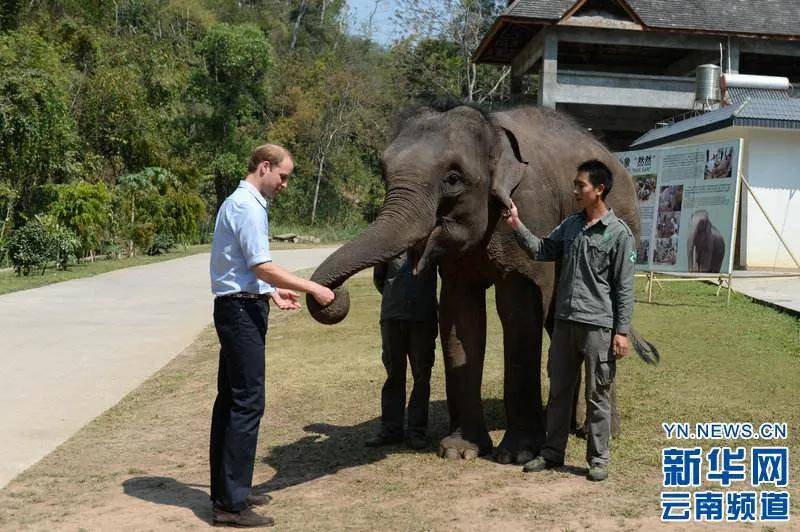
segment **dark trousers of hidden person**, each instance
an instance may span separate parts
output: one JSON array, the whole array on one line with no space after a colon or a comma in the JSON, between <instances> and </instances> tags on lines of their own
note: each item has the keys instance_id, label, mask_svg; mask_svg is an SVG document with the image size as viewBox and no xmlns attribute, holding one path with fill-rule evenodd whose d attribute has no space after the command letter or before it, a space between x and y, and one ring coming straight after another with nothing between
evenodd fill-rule
<instances>
[{"instance_id":1,"label":"dark trousers of hidden person","mask_svg":"<svg viewBox=\"0 0 800 532\"><path fill-rule=\"evenodd\" d=\"M389 319L381 321L382 347L382 359L387 375L381 394L382 427L387 436L402 437L403 433L406 402L406 376L407 360L411 367L413 385L408 404L408 435L425 436L428 424L430 385L430 378L435 355L435 341L438 330L436 321L414 321Z\"/></svg>"},{"instance_id":2,"label":"dark trousers of hidden person","mask_svg":"<svg viewBox=\"0 0 800 532\"><path fill-rule=\"evenodd\" d=\"M211 498L215 506L228 511L237 512L247 508L246 497L250 495L259 427L265 404L265 341L269 308L267 301L260 299L244 299L217 297L214 303L214 321L221 346L218 377L218 394L213 407L210 444Z\"/></svg>"}]
</instances>

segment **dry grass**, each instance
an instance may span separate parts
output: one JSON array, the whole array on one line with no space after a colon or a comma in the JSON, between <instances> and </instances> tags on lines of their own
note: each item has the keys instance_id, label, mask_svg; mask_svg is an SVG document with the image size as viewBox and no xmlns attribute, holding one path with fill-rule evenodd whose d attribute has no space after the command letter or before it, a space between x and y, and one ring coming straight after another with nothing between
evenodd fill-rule
<instances>
[{"instance_id":1,"label":"dry grass","mask_svg":"<svg viewBox=\"0 0 800 532\"><path fill-rule=\"evenodd\" d=\"M305 313L272 315L268 339L267 413L262 428L255 478L276 497L267 512L276 518L279 530L508 530L649 529L659 527L660 449L668 444L661 429L662 421L786 421L790 431L793 519L798 519L800 399L800 333L797 319L737 297L729 309L713 295L715 288L694 282L670 287L657 304L638 303L634 324L662 350L663 364L655 370L631 359L621 365L619 374L623 435L613 446L611 478L605 483L591 484L583 478L584 441L571 439L567 458L573 469L525 476L517 466L501 466L489 460L449 462L436 458L434 446L420 454L397 447L378 450L364 448L363 442L379 425L379 390L383 380L377 324L379 298L363 275L350 282L353 310L345 322L332 328L318 325ZM0 492L0 529L170 530L207 527L211 512L207 497L207 435L214 392L217 341L210 328L188 349L130 395ZM497 316L491 316L483 393L492 437L499 442L503 428L501 341ZM447 425L440 355L434 370L431 429L435 439L444 435Z\"/></svg>"}]
</instances>

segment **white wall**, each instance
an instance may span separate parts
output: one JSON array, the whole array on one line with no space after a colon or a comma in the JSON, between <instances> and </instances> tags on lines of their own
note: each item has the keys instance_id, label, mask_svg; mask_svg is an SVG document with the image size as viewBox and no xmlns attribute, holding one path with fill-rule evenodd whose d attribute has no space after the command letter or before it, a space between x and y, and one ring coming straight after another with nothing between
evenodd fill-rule
<instances>
[{"instance_id":1,"label":"white wall","mask_svg":"<svg viewBox=\"0 0 800 532\"><path fill-rule=\"evenodd\" d=\"M722 141L743 137L742 172L749 181L756 196L794 255L800 260L800 130L787 130L760 128L745 128L738 127L724 129L674 142L667 145L672 146ZM785 250L759 207L743 186L740 201L742 205L740 222L741 242L739 265L748 269L798 268Z\"/></svg>"}]
</instances>

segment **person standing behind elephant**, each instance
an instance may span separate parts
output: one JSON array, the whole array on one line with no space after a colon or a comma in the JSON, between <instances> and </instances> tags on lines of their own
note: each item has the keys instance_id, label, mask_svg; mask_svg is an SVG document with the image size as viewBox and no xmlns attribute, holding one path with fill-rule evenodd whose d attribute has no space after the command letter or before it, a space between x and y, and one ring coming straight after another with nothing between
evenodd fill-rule
<instances>
[{"instance_id":1,"label":"person standing behind elephant","mask_svg":"<svg viewBox=\"0 0 800 532\"><path fill-rule=\"evenodd\" d=\"M634 301L633 275L636 256L633 234L626 224L606 205L605 200L613 185L613 175L606 165L596 159L580 164L573 185L573 195L581 211L568 217L546 237L541 239L533 235L519 219L516 206L512 203L506 219L514 231L515 239L530 257L539 261L560 261L560 274L556 293L555 324L551 342L548 370L550 381L550 395L547 410L546 441L539 456L524 465L524 472L540 471L563 465L570 427L574 389L583 361L587 369L585 388L588 423L586 459L590 467L588 478L595 481L606 480L610 457L609 444L611 425L610 388L615 376L615 359L626 356Z\"/></svg>"},{"instance_id":2,"label":"person standing behind elephant","mask_svg":"<svg viewBox=\"0 0 800 532\"><path fill-rule=\"evenodd\" d=\"M366 441L366 446L373 447L401 443L404 439L410 448L418 450L425 448L428 444L427 435L431 373L435 354L435 341L438 329L436 289L437 291L437 275L435 266L415 276L406 252L388 261L375 266L373 276L374 285L382 295L380 322L382 342L382 360L388 376L381 390L381 429L376 435ZM407 360L411 367L413 386L408 404L408 428L404 435Z\"/></svg>"}]
</instances>

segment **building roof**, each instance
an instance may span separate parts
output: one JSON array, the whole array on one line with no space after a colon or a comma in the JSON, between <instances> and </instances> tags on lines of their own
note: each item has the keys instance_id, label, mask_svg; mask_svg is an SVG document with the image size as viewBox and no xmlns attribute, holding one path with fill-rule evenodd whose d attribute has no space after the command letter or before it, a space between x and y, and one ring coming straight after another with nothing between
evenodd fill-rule
<instances>
[{"instance_id":1,"label":"building roof","mask_svg":"<svg viewBox=\"0 0 800 532\"><path fill-rule=\"evenodd\" d=\"M640 149L661 145L681 139L712 131L734 126L771 128L780 129L800 129L800 98L773 99L763 98L749 98L715 110L676 122L670 125L653 129L643 135L631 144L631 148Z\"/></svg>"},{"instance_id":2,"label":"building roof","mask_svg":"<svg viewBox=\"0 0 800 532\"><path fill-rule=\"evenodd\" d=\"M800 35L800 3L795 0L637 0L608 0L625 7L636 16L646 29L683 30L731 34L745 34L795 37ZM526 18L555 23L581 7L585 0L516 0L502 13L501 17Z\"/></svg>"}]
</instances>

